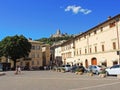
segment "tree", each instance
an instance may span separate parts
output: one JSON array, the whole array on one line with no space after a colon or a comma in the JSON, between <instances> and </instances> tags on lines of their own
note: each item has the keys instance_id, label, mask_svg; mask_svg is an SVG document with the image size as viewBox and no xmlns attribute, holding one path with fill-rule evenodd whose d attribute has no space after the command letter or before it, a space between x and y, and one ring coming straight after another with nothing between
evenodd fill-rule
<instances>
[{"instance_id":1,"label":"tree","mask_svg":"<svg viewBox=\"0 0 120 90\"><path fill-rule=\"evenodd\" d=\"M8 36L3 39L0 43L0 50L1 56L5 56L7 59L9 57L12 61L13 59L14 65L14 69L16 67L16 63L18 59L26 57L28 57L31 47L31 43L29 42L28 41L23 35L17 36L19 35L14 35L16 36Z\"/></svg>"}]
</instances>

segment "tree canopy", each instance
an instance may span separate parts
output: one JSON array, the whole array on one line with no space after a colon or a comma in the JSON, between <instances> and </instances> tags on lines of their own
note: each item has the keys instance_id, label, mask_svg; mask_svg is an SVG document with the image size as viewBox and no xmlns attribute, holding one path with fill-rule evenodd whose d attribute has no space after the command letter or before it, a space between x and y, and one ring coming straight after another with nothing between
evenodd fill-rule
<instances>
[{"instance_id":1,"label":"tree canopy","mask_svg":"<svg viewBox=\"0 0 120 90\"><path fill-rule=\"evenodd\" d=\"M5 56L6 58L10 57L9 58L14 61L14 67L16 67L16 63L17 59L23 58L28 56L31 49L31 43L27 40L29 39L27 39L22 35L19 36L17 35L13 36L8 36L3 39L0 43L0 54L1 52L0 56Z\"/></svg>"}]
</instances>

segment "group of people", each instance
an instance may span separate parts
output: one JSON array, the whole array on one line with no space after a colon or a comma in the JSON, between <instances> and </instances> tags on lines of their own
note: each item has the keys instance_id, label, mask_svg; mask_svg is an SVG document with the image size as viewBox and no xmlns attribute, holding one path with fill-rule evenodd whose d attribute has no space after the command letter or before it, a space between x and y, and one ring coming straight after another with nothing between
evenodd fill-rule
<instances>
[{"instance_id":1,"label":"group of people","mask_svg":"<svg viewBox=\"0 0 120 90\"><path fill-rule=\"evenodd\" d=\"M15 74L18 75L16 74L21 74L21 67L19 66L17 66L15 70Z\"/></svg>"}]
</instances>

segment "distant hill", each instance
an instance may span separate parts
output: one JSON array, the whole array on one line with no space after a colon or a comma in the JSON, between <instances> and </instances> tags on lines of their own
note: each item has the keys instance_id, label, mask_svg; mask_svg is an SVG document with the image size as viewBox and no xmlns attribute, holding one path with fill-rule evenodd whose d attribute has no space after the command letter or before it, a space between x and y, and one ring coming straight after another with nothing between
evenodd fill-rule
<instances>
[{"instance_id":1,"label":"distant hill","mask_svg":"<svg viewBox=\"0 0 120 90\"><path fill-rule=\"evenodd\" d=\"M53 45L53 43L59 42L59 41L71 39L73 36L71 35L69 36L57 37L44 38L42 38L35 41L39 41L42 42L46 44Z\"/></svg>"}]
</instances>

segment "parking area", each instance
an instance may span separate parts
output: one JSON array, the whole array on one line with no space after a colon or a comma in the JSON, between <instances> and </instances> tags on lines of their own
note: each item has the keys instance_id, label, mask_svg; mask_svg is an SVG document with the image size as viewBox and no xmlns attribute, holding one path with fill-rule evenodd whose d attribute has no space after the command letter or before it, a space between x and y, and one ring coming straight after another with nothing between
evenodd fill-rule
<instances>
[{"instance_id":1,"label":"parking area","mask_svg":"<svg viewBox=\"0 0 120 90\"><path fill-rule=\"evenodd\" d=\"M6 75L0 77L0 90L119 90L120 86L120 79L114 76L109 76L105 78L102 78L97 75L91 76L90 76L87 74L86 73L82 75L75 75L75 73L72 73L68 72L64 73L52 71L22 71L22 74L18 75L14 75L14 72L12 71L8 71L10 72L6 72Z\"/></svg>"}]
</instances>

